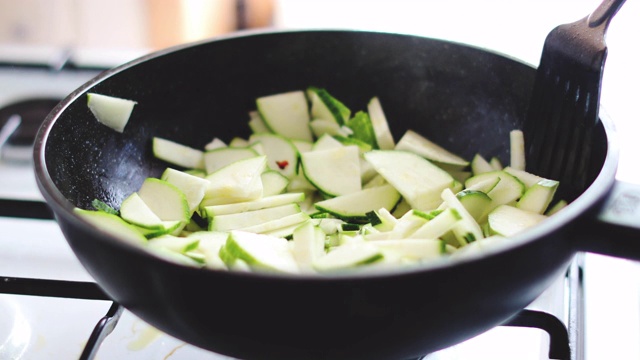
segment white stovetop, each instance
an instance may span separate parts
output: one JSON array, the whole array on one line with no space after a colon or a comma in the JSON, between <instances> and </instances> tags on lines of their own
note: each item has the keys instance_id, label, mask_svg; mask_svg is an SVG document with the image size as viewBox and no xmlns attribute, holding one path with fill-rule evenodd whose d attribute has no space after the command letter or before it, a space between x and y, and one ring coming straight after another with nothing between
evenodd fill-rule
<instances>
[{"instance_id":1,"label":"white stovetop","mask_svg":"<svg viewBox=\"0 0 640 360\"><path fill-rule=\"evenodd\" d=\"M576 20L594 9L598 0L517 0L459 1L371 0L315 1L279 0L276 26L289 28L320 27L357 28L410 33L469 43L493 49L536 64L546 35L555 25ZM96 321L105 314L110 304L106 302L48 299L0 294L0 359L77 359ZM586 358L590 360L609 359L640 359L640 265L633 262L588 254L586 258L585 291L587 302ZM640 74L635 54L640 53L635 36L640 33L640 5L638 1L629 0L613 21L608 32L609 55L603 81L602 105L616 124L622 149L618 179L640 183L640 169L635 158L640 151L640 142L635 138L640 129L636 107ZM29 276L59 279L90 281L89 277L72 254L55 223L37 220L19 220L0 218L0 226L6 235L0 237L0 275L23 277ZM170 337L160 335L126 311L119 324L103 345L96 359L228 359L192 347ZM496 328L476 338L455 347L430 356L428 360L479 359L544 359L546 336L537 330ZM19 197L40 198L30 173L26 171L14 178L0 177L0 194L16 192L6 190L14 184L32 184L21 188ZM543 302L558 295L560 283L548 291ZM503 336L511 336L514 330L525 337L510 338L505 342ZM6 170L0 162L0 173ZM523 338L539 340L531 342Z\"/></svg>"}]
</instances>

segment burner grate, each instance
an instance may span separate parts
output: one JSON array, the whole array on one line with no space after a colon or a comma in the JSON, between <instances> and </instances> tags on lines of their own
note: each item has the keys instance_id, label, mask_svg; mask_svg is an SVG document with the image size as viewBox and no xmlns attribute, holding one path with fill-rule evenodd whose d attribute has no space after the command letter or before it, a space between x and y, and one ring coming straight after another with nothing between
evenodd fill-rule
<instances>
[{"instance_id":1,"label":"burner grate","mask_svg":"<svg viewBox=\"0 0 640 360\"><path fill-rule=\"evenodd\" d=\"M533 328L543 330L549 334L549 358L561 360L583 360L583 342L582 338L584 321L582 271L583 257L580 253L576 258L567 272L567 282L570 290L569 295L568 327L556 316L546 312L525 309L501 326ZM57 280L8 277L0 277L0 293L7 294L52 297L59 297L89 300L111 300L95 283ZM91 360L95 358L103 341L115 328L124 310L123 306L113 301L111 306L105 316L98 321L83 350L79 360Z\"/></svg>"}]
</instances>

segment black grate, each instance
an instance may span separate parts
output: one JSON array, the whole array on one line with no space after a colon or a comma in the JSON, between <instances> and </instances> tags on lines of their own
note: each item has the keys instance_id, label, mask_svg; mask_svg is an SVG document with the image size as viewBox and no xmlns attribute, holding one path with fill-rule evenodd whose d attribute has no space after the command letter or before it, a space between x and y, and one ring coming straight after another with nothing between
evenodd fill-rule
<instances>
[{"instance_id":1,"label":"black grate","mask_svg":"<svg viewBox=\"0 0 640 360\"><path fill-rule=\"evenodd\" d=\"M525 309L501 326L534 328L543 330L549 334L549 358L561 360L583 360L583 342L582 338L584 319L582 273L582 257L580 253L567 272L567 281L569 288L568 328L560 319L549 313ZM111 300L95 283L40 279L5 277L0 277L0 293L6 294L71 298L89 300ZM99 320L89 338L79 360L90 360L94 359L103 341L114 329L124 309L119 303L113 302L106 315Z\"/></svg>"}]
</instances>

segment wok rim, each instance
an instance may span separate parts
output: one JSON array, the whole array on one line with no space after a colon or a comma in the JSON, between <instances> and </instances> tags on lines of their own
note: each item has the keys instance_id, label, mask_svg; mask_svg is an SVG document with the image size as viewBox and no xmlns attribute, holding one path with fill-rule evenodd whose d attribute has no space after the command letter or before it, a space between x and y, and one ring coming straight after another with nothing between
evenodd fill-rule
<instances>
[{"instance_id":1,"label":"wok rim","mask_svg":"<svg viewBox=\"0 0 640 360\"><path fill-rule=\"evenodd\" d=\"M227 276L286 280L287 281L340 281L371 280L408 275L439 270L457 266L463 263L477 263L487 261L506 253L538 241L552 233L560 231L569 224L582 217L606 198L615 182L619 153L614 124L601 105L599 116L603 126L607 144L606 156L597 176L589 187L577 198L566 206L563 210L532 228L510 238L514 241L502 242L487 252L479 253L475 252L464 257L439 259L417 266L401 266L385 267L381 271L371 270L330 274L294 274L263 272L239 272L193 267L193 271L223 273ZM257 36L276 36L280 34L288 34L320 32L382 34L428 39L458 47L472 48L504 58L535 69L534 65L517 58L501 52L471 44L411 34L353 29L332 29L256 30L246 30L209 39L175 46L149 53L101 73L85 83L64 98L47 116L39 129L35 139L33 153L36 182L43 196L57 218L62 217L72 225L88 232L95 232L101 235L90 241L106 241L124 251L133 252L144 257L163 262L168 266L189 267L175 263L156 255L140 246L122 240L103 230L97 228L73 212L75 205L68 201L54 184L46 165L46 147L49 134L67 108L99 83L137 65L171 53L222 41L230 41L241 38ZM571 244L573 251L578 252L575 244Z\"/></svg>"}]
</instances>

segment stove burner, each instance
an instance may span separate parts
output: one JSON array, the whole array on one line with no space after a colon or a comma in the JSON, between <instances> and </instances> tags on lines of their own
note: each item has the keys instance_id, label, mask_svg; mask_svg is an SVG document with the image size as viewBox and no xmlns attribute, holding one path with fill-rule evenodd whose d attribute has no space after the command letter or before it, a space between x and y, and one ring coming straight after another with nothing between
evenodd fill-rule
<instances>
[{"instance_id":1,"label":"stove burner","mask_svg":"<svg viewBox=\"0 0 640 360\"><path fill-rule=\"evenodd\" d=\"M21 120L19 126L10 134L4 143L0 142L0 157L3 161L12 162L22 162L24 163L32 161L32 148L36 134L41 124L48 114L58 103L61 99L47 98L36 98L13 103L6 106L0 110L0 130L8 126L10 121L18 116Z\"/></svg>"}]
</instances>

